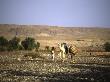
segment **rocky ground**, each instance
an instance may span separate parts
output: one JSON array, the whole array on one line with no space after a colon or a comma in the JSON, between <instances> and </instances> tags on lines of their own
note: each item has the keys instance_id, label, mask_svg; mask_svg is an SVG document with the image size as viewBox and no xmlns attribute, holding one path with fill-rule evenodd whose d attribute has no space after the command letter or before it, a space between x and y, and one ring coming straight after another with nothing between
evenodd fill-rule
<instances>
[{"instance_id":1,"label":"rocky ground","mask_svg":"<svg viewBox=\"0 0 110 82\"><path fill-rule=\"evenodd\" d=\"M91 57L90 58L86 57L77 56L73 58L73 60L71 62L69 61L62 62L57 60L55 61L50 60L52 59L47 59L50 57L44 58L40 56L37 56L33 58L27 57L25 56L26 52L14 52L8 53L10 52L0 53L0 82L109 82L110 78L110 61L109 57L105 58ZM92 62L93 61L94 61L97 60L96 62ZM84 62L85 60L85 64ZM92 63L90 63L91 61Z\"/></svg>"}]
</instances>

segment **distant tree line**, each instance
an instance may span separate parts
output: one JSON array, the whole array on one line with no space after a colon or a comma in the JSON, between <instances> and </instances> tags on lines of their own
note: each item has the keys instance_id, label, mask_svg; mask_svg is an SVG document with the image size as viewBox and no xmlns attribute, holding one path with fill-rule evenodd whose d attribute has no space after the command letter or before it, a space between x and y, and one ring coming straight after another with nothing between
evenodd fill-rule
<instances>
[{"instance_id":1,"label":"distant tree line","mask_svg":"<svg viewBox=\"0 0 110 82\"><path fill-rule=\"evenodd\" d=\"M0 37L0 51L10 51L23 50L31 50L35 49L38 50L40 46L40 43L38 42L36 43L34 38L30 37L26 37L25 39L21 41L20 38L16 37L14 37L10 40L7 40L5 37L1 36Z\"/></svg>"}]
</instances>

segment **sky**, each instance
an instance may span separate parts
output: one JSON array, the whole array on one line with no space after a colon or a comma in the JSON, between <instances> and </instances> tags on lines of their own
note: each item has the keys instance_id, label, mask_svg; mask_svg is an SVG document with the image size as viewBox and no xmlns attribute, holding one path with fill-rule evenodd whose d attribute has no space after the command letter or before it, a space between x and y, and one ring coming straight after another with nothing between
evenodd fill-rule
<instances>
[{"instance_id":1,"label":"sky","mask_svg":"<svg viewBox=\"0 0 110 82\"><path fill-rule=\"evenodd\" d=\"M77 27L110 27L110 0L0 0L0 24L13 24L36 25L43 25L60 26L67 26L72 27L76 26Z\"/></svg>"}]
</instances>

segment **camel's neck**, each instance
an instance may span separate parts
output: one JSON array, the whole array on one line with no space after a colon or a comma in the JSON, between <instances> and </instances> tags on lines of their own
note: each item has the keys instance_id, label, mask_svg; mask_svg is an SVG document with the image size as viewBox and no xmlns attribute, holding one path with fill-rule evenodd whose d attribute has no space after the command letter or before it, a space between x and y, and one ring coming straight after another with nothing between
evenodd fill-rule
<instances>
[{"instance_id":1,"label":"camel's neck","mask_svg":"<svg viewBox=\"0 0 110 82\"><path fill-rule=\"evenodd\" d=\"M61 48L60 49L63 51L65 50L64 45L59 47Z\"/></svg>"}]
</instances>

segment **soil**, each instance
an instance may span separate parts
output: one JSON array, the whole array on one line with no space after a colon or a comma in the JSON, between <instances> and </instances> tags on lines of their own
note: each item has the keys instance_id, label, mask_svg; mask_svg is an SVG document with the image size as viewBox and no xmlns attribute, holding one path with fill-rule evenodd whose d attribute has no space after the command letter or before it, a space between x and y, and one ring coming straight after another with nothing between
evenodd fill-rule
<instances>
[{"instance_id":1,"label":"soil","mask_svg":"<svg viewBox=\"0 0 110 82\"><path fill-rule=\"evenodd\" d=\"M0 82L109 82L110 78L110 65L108 64L86 63L75 63L67 61L64 62L60 61L53 61L50 59L44 59L43 57L37 56L38 57L34 59L30 59L26 58L22 59L23 56L24 58L24 54L22 57L21 54L17 55L10 53L13 55L6 55L8 54L0 55ZM21 60L19 60L19 57L21 57Z\"/></svg>"}]
</instances>

